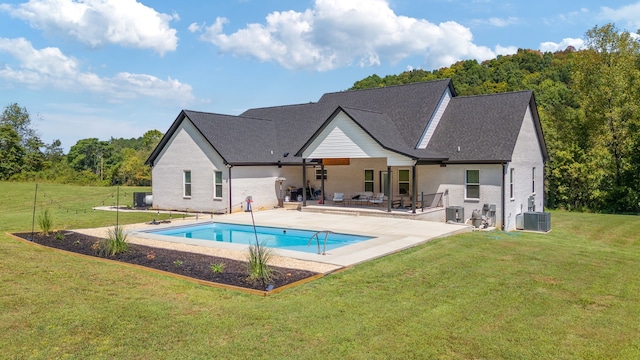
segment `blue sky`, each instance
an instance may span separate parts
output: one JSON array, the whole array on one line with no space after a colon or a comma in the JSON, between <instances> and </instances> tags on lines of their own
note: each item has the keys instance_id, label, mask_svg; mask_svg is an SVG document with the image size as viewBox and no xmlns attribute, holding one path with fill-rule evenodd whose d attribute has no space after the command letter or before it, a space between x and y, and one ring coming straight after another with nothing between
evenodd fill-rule
<instances>
[{"instance_id":1,"label":"blue sky","mask_svg":"<svg viewBox=\"0 0 640 360\"><path fill-rule=\"evenodd\" d=\"M525 48L547 51L563 50L568 44L580 49L586 30L613 21L619 29L635 32L640 28L640 1L556 1L540 0L533 2L498 0L225 0L154 1L116 0L52 0L0 1L0 107L16 102L27 108L43 141L61 140L66 150L82 138L138 137L151 128L166 131L181 109L187 109L237 115L248 108L310 102L318 100L322 93L345 90L356 81L373 74L383 76L417 68L429 70L449 65L458 60L471 59L483 60Z\"/></svg>"}]
</instances>

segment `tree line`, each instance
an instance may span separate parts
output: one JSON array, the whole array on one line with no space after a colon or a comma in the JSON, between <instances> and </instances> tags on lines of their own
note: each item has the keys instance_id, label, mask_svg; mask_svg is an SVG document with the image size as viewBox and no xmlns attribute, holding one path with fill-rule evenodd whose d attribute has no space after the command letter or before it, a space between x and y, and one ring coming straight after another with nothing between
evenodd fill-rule
<instances>
[{"instance_id":1,"label":"tree line","mask_svg":"<svg viewBox=\"0 0 640 360\"><path fill-rule=\"evenodd\" d=\"M157 130L149 130L141 137L128 139L118 138L102 141L96 138L81 139L65 154L59 139L49 144L44 143L32 125L32 119L27 109L15 103L6 106L0 118L0 180L23 181L40 181L92 185L120 185L147 186L151 184L151 169L144 163L164 134Z\"/></svg>"},{"instance_id":2,"label":"tree line","mask_svg":"<svg viewBox=\"0 0 640 360\"><path fill-rule=\"evenodd\" d=\"M585 33L586 47L578 51L571 47L555 53L521 49L515 55L501 56L480 63L474 60L460 61L448 67L432 71L416 70L380 77L374 74L353 84L352 89L359 89L402 84L446 78L451 78L459 95L476 95L529 89L534 92L550 158L546 166L545 189L548 208L619 213L640 213L640 48L639 35L618 29L613 23L599 27L595 26Z\"/></svg>"}]
</instances>

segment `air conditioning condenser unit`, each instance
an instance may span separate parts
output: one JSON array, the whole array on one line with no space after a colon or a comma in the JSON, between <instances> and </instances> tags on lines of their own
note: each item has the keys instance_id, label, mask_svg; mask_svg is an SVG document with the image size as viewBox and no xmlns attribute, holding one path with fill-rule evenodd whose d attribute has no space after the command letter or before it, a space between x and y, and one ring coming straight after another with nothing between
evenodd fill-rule
<instances>
[{"instance_id":1,"label":"air conditioning condenser unit","mask_svg":"<svg viewBox=\"0 0 640 360\"><path fill-rule=\"evenodd\" d=\"M524 224L523 228L528 231L547 232L551 231L551 214L547 212L525 212L523 215L523 220Z\"/></svg>"}]
</instances>

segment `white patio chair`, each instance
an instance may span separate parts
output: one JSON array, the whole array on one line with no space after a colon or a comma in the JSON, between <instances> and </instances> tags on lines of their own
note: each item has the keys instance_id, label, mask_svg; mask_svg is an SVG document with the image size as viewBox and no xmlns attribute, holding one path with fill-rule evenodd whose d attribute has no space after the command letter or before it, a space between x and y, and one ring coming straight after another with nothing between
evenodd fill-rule
<instances>
[{"instance_id":1,"label":"white patio chair","mask_svg":"<svg viewBox=\"0 0 640 360\"><path fill-rule=\"evenodd\" d=\"M377 206L383 204L384 202L384 193L379 193L377 194L369 200L369 204L370 203Z\"/></svg>"},{"instance_id":2,"label":"white patio chair","mask_svg":"<svg viewBox=\"0 0 640 360\"><path fill-rule=\"evenodd\" d=\"M333 203L343 203L344 199L344 193L340 192L335 192L333 198Z\"/></svg>"}]
</instances>

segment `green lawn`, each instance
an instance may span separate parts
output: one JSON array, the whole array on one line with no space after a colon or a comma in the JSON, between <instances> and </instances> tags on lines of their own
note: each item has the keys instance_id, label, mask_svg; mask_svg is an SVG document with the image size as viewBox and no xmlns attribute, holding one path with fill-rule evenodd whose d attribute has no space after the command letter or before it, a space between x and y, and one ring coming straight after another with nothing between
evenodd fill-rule
<instances>
[{"instance_id":1,"label":"green lawn","mask_svg":"<svg viewBox=\"0 0 640 360\"><path fill-rule=\"evenodd\" d=\"M464 234L439 240L340 272L267 298L208 287L147 272L39 249L0 234L0 352L3 358L93 358L174 359L231 358L358 359L463 358L548 359L581 358L640 358L640 223L639 217L553 212L551 234L489 232ZM0 211L0 231L30 231L34 192L34 184L0 183L0 190L4 194ZM56 185L42 185L55 200L63 198L68 209L95 206L96 199L115 192L115 188L99 188ZM77 214L57 209L53 214L56 229L115 224L114 213ZM149 215L120 214L120 222L149 221Z\"/></svg>"}]
</instances>

